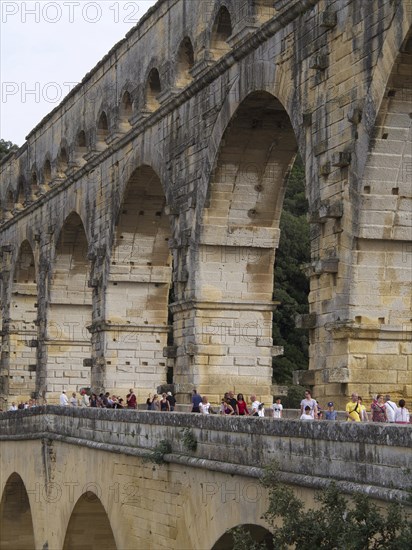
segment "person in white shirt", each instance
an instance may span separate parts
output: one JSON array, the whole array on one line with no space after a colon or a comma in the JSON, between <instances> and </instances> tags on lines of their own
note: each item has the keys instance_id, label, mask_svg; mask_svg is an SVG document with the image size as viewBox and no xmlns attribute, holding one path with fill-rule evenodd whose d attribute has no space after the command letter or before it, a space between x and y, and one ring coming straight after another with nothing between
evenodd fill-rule
<instances>
[{"instance_id":1,"label":"person in white shirt","mask_svg":"<svg viewBox=\"0 0 412 550\"><path fill-rule=\"evenodd\" d=\"M386 407L387 421L390 422L395 422L395 418L397 410L397 407L395 403L391 401L390 396L388 393L385 397Z\"/></svg>"},{"instance_id":2,"label":"person in white shirt","mask_svg":"<svg viewBox=\"0 0 412 550\"><path fill-rule=\"evenodd\" d=\"M272 406L272 417L278 419L282 418L283 411L283 407L281 403L281 399L279 398L278 398Z\"/></svg>"},{"instance_id":3,"label":"person in white shirt","mask_svg":"<svg viewBox=\"0 0 412 550\"><path fill-rule=\"evenodd\" d=\"M15 402L12 402L12 403L8 410L11 411L17 411L18 409L17 404L16 406Z\"/></svg>"},{"instance_id":4,"label":"person in white shirt","mask_svg":"<svg viewBox=\"0 0 412 550\"><path fill-rule=\"evenodd\" d=\"M307 405L304 410L304 413L300 416L300 420L310 421L314 421L314 417L311 413L311 409L310 406Z\"/></svg>"},{"instance_id":5,"label":"person in white shirt","mask_svg":"<svg viewBox=\"0 0 412 550\"><path fill-rule=\"evenodd\" d=\"M210 404L208 401L207 395L202 397L202 401L199 405L200 413L206 415L210 414Z\"/></svg>"},{"instance_id":6,"label":"person in white shirt","mask_svg":"<svg viewBox=\"0 0 412 550\"><path fill-rule=\"evenodd\" d=\"M66 395L66 393L63 389L61 396L60 394L60 406L67 406L69 405L69 401Z\"/></svg>"},{"instance_id":7,"label":"person in white shirt","mask_svg":"<svg viewBox=\"0 0 412 550\"><path fill-rule=\"evenodd\" d=\"M251 415L254 416L264 416L264 411L263 404L261 404L256 398L256 394L255 396L254 394L250 396L251 406L252 412L251 410Z\"/></svg>"},{"instance_id":8,"label":"person in white shirt","mask_svg":"<svg viewBox=\"0 0 412 550\"><path fill-rule=\"evenodd\" d=\"M311 391L309 390L305 390L305 397L301 402L301 414L303 414L307 406L310 410L310 415L314 418L312 419L318 418L318 413L317 404L316 400L312 398Z\"/></svg>"},{"instance_id":9,"label":"person in white shirt","mask_svg":"<svg viewBox=\"0 0 412 550\"><path fill-rule=\"evenodd\" d=\"M85 390L82 390L81 393L81 404L80 402L81 407L89 407L90 403L90 399Z\"/></svg>"},{"instance_id":10,"label":"person in white shirt","mask_svg":"<svg viewBox=\"0 0 412 550\"><path fill-rule=\"evenodd\" d=\"M402 399L399 401L399 405L395 414L395 422L398 423L409 423L410 421L410 414L408 410L405 406L405 401L406 400Z\"/></svg>"},{"instance_id":11,"label":"person in white shirt","mask_svg":"<svg viewBox=\"0 0 412 550\"><path fill-rule=\"evenodd\" d=\"M73 391L72 396L70 399L70 405L74 407L76 407L78 406L78 402L75 391L74 393Z\"/></svg>"}]
</instances>

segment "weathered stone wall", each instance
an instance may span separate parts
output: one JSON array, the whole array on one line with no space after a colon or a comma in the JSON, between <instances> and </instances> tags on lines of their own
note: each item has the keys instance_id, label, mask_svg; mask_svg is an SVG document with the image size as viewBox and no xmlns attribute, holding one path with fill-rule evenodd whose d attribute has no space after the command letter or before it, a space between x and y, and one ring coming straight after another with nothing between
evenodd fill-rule
<instances>
[{"instance_id":1,"label":"weathered stone wall","mask_svg":"<svg viewBox=\"0 0 412 550\"><path fill-rule=\"evenodd\" d=\"M218 463L242 467L241 471L254 477L253 468L259 468L274 460L278 461L280 471L286 474L296 474L296 481L300 481L299 476L328 479L369 486L368 491L383 499L385 489L389 491L385 498L390 498L390 488L395 490L392 498L399 498L412 480L408 471L408 463L411 457L411 444L412 432L409 426L378 424L364 424L327 422L275 421L268 419L194 415L185 413L167 414L139 411L125 411L97 409L75 409L49 406L27 411L4 413L0 416L1 439L55 438L75 444L90 446L96 449L120 446L126 452L136 450L136 455L152 450L162 441L168 441L171 445L171 453L190 455L184 445L183 429L190 428L197 442L197 450L193 454L201 466L212 468ZM228 448L243 450L228 455ZM317 482L308 482L312 487Z\"/></svg>"},{"instance_id":2,"label":"weathered stone wall","mask_svg":"<svg viewBox=\"0 0 412 550\"><path fill-rule=\"evenodd\" d=\"M317 397L343 403L354 388L366 396L382 391L411 397L411 259L410 129L411 1L363 2L356 0L296 0L292 2L200 2L196 10L184 0L161 0L60 105L31 132L24 146L1 164L2 340L1 399L26 398L32 391L53 402L62 389L75 390L88 385L122 394L132 386L143 395L165 380L167 366L174 366L174 381L182 397L195 385L215 402L225 389L257 394L264 402L270 399L272 344L273 264L279 239L279 222L288 171L298 149L305 166L311 222L310 315L301 322L311 329L310 372L301 374L301 382L315 387ZM18 279L27 258L36 275ZM174 300L168 316L168 294L173 279ZM168 336L173 322L173 342Z\"/></svg>"},{"instance_id":3,"label":"weathered stone wall","mask_svg":"<svg viewBox=\"0 0 412 550\"><path fill-rule=\"evenodd\" d=\"M292 421L245 418L206 417L180 413L166 414L146 412L73 409L43 407L35 410L0 414L0 440L2 463L0 479L1 509L5 513L6 496L12 497L19 485L5 487L13 473L20 476L28 495L37 550L47 542L50 548L62 548L65 539L75 536L69 524L79 502L83 502L83 525L78 533L85 538L95 532L90 505L98 498L106 513L118 548L212 548L227 529L242 524L266 525L260 518L268 505L266 495L258 483L262 467L274 459L278 460L281 480L291 485L308 506L313 504L314 491L334 480L346 492L361 491L370 495L378 507L386 506L388 501L406 500L412 482L409 470L412 431L408 426L368 425ZM160 466L143 462L142 458L163 440L170 442L172 453L165 455L165 464ZM184 444L183 428L190 429L198 443L197 451L188 451ZM107 525L98 523L103 533ZM85 530L85 517L89 520Z\"/></svg>"}]
</instances>

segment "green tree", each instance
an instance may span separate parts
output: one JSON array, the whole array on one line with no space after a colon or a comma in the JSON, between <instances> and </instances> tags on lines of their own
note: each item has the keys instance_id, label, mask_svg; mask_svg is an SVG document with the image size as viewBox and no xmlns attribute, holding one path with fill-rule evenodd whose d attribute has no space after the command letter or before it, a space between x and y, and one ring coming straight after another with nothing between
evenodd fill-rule
<instances>
[{"instance_id":1,"label":"green tree","mask_svg":"<svg viewBox=\"0 0 412 550\"><path fill-rule=\"evenodd\" d=\"M268 523L273 534L273 547L279 550L294 548L300 550L312 550L316 548L320 550L402 550L410 546L412 538L412 523L401 505L393 503L389 505L387 513L382 513L368 496L354 493L351 505L333 482L315 496L320 507L313 509L305 509L304 503L297 498L291 488L278 481L277 468L272 466L267 469L261 482L269 491L269 508L263 517ZM242 528L232 530L234 550L267 550L266 544L254 541L250 534Z\"/></svg>"},{"instance_id":2,"label":"green tree","mask_svg":"<svg viewBox=\"0 0 412 550\"><path fill-rule=\"evenodd\" d=\"M0 139L0 162L10 151L15 150L17 150L18 146L9 141L5 141L4 139Z\"/></svg>"},{"instance_id":3,"label":"green tree","mask_svg":"<svg viewBox=\"0 0 412 550\"><path fill-rule=\"evenodd\" d=\"M308 368L308 332L295 328L295 315L309 312L308 301L309 281L302 269L302 265L310 261L310 241L309 224L307 220L308 205L305 195L305 179L304 168L300 157L298 157L291 172L286 191L280 225L281 234L279 246L276 254L275 271L274 300L281 302L273 316L273 333L274 345L284 346L284 355L273 359L273 377L275 382L291 384L294 370L303 370Z\"/></svg>"}]
</instances>

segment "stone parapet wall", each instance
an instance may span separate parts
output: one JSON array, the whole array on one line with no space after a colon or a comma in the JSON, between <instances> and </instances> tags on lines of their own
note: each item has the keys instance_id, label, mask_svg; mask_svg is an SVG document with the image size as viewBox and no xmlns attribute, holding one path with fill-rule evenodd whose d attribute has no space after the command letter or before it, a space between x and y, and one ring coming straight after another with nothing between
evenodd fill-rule
<instances>
[{"instance_id":1,"label":"stone parapet wall","mask_svg":"<svg viewBox=\"0 0 412 550\"><path fill-rule=\"evenodd\" d=\"M381 424L368 424L325 422L306 422L287 420L272 421L271 419L205 416L182 413L164 414L152 412L121 411L98 409L71 409L49 406L28 411L3 413L0 417L0 442L49 438L81 446L85 445L99 450L143 456L151 453L163 440L171 444L170 461L187 462L197 467L223 470L218 464L226 464L225 470L241 468L242 474L256 477L256 470L274 461L278 463L280 471L290 483L306 485L319 484L334 479L349 491L356 485L365 488L380 499L387 491L387 498L407 499L407 490L412 489L412 480L409 469L412 456L412 429L408 426ZM183 432L189 428L197 442L197 451L191 452L185 448Z\"/></svg>"}]
</instances>

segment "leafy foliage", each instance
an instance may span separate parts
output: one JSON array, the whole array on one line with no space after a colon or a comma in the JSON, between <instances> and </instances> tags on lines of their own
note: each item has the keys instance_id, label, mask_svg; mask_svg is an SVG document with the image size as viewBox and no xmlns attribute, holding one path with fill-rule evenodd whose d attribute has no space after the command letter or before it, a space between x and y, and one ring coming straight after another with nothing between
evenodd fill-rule
<instances>
[{"instance_id":1,"label":"leafy foliage","mask_svg":"<svg viewBox=\"0 0 412 550\"><path fill-rule=\"evenodd\" d=\"M305 509L304 503L297 498L292 489L278 481L277 466L271 465L260 482L269 490L269 508L263 517L268 523L273 534L273 547L280 550L291 548L302 550L312 550L316 548L322 550L400 550L410 546L412 538L412 523L401 505L392 503L384 514L368 496L354 493L352 505L347 500L333 482L315 496L320 507L313 509ZM265 550L265 545L254 542L251 536L240 527L232 531L235 550ZM279 527L279 519L283 520Z\"/></svg>"},{"instance_id":2,"label":"leafy foliage","mask_svg":"<svg viewBox=\"0 0 412 550\"><path fill-rule=\"evenodd\" d=\"M166 440L161 440L151 453L147 454L144 458L144 461L148 462L149 461L153 462L156 464L162 464L165 462L164 455L172 452L172 448L170 442Z\"/></svg>"},{"instance_id":3,"label":"leafy foliage","mask_svg":"<svg viewBox=\"0 0 412 550\"><path fill-rule=\"evenodd\" d=\"M184 448L189 451L196 451L197 447L197 441L191 429L189 428L183 428L185 429L181 430L182 434L182 440Z\"/></svg>"},{"instance_id":4,"label":"leafy foliage","mask_svg":"<svg viewBox=\"0 0 412 550\"><path fill-rule=\"evenodd\" d=\"M294 370L304 370L308 368L308 332L295 328L295 315L309 312L308 304L309 280L301 268L302 264L310 262L310 241L309 224L307 220L308 205L305 196L305 180L304 169L301 159L297 157L288 182L280 225L281 234L279 246L276 254L274 300L281 302L274 314L273 321L273 333L274 345L284 346L284 355L280 357L275 357L273 361L273 376L275 383L291 383Z\"/></svg>"},{"instance_id":5,"label":"leafy foliage","mask_svg":"<svg viewBox=\"0 0 412 550\"><path fill-rule=\"evenodd\" d=\"M10 151L15 150L19 147L18 146L9 141L5 141L4 139L0 139L0 160L4 158Z\"/></svg>"},{"instance_id":6,"label":"leafy foliage","mask_svg":"<svg viewBox=\"0 0 412 550\"><path fill-rule=\"evenodd\" d=\"M233 550L267 550L267 545L263 542L259 543L259 542L254 541L252 535L242 527L237 527L231 530L231 534L233 538Z\"/></svg>"}]
</instances>

